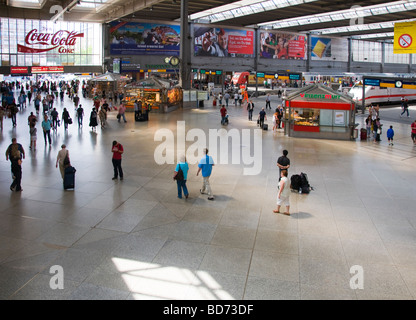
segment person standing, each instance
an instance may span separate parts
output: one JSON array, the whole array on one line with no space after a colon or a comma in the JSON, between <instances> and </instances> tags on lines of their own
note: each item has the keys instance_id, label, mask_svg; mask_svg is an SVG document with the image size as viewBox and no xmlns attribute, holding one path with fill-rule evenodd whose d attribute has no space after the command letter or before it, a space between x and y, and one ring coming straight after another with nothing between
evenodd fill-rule
<instances>
[{"instance_id":1,"label":"person standing","mask_svg":"<svg viewBox=\"0 0 416 320\"><path fill-rule=\"evenodd\" d=\"M234 95L234 105L237 106L239 96L237 91Z\"/></svg>"},{"instance_id":2,"label":"person standing","mask_svg":"<svg viewBox=\"0 0 416 320\"><path fill-rule=\"evenodd\" d=\"M276 129L277 131L279 121L278 116L279 112L277 110L273 115L273 131L274 133Z\"/></svg>"},{"instance_id":3,"label":"person standing","mask_svg":"<svg viewBox=\"0 0 416 320\"><path fill-rule=\"evenodd\" d=\"M82 127L83 123L84 110L83 109L81 103L77 109L77 113L78 123L79 127Z\"/></svg>"},{"instance_id":4,"label":"person standing","mask_svg":"<svg viewBox=\"0 0 416 320\"><path fill-rule=\"evenodd\" d=\"M389 145L393 145L393 142L394 132L392 124L389 129L387 131L387 136L389 144Z\"/></svg>"},{"instance_id":5,"label":"person standing","mask_svg":"<svg viewBox=\"0 0 416 320\"><path fill-rule=\"evenodd\" d=\"M6 161L10 159L11 163L11 170L13 177L13 181L9 190L18 192L24 190L21 188L22 170L21 166L22 162L22 159L25 159L25 152L22 145L18 143L16 138L12 138L12 144L10 144L6 151Z\"/></svg>"},{"instance_id":6,"label":"person standing","mask_svg":"<svg viewBox=\"0 0 416 320\"><path fill-rule=\"evenodd\" d=\"M48 138L49 146L51 146L51 139L50 132L52 125L51 121L49 120L47 115L45 113L44 118L44 119L41 124L43 130L45 145L46 147L47 142L47 140Z\"/></svg>"},{"instance_id":7,"label":"person standing","mask_svg":"<svg viewBox=\"0 0 416 320\"><path fill-rule=\"evenodd\" d=\"M287 150L283 150L283 155L279 157L277 161L277 165L279 168L279 182L281 178L281 174L282 170L286 170L287 174L290 167L290 159L286 156L288 155L288 151Z\"/></svg>"},{"instance_id":8,"label":"person standing","mask_svg":"<svg viewBox=\"0 0 416 320\"><path fill-rule=\"evenodd\" d=\"M251 121L252 121L252 117L254 109L254 104L250 99L247 106L248 114L248 120Z\"/></svg>"},{"instance_id":9,"label":"person standing","mask_svg":"<svg viewBox=\"0 0 416 320\"><path fill-rule=\"evenodd\" d=\"M102 130L105 126L106 125L107 113L104 107L102 106L100 109L99 113L99 117L101 125Z\"/></svg>"},{"instance_id":10,"label":"person standing","mask_svg":"<svg viewBox=\"0 0 416 320\"><path fill-rule=\"evenodd\" d=\"M176 180L177 184L178 198L182 200L182 190L185 197L186 198L188 198L189 194L186 184L188 171L189 171L189 166L184 155L183 154L180 158L179 162L176 167L174 173L173 179ZM183 173L183 179L176 179L179 171L180 169Z\"/></svg>"},{"instance_id":11,"label":"person standing","mask_svg":"<svg viewBox=\"0 0 416 320\"><path fill-rule=\"evenodd\" d=\"M225 123L227 112L227 108L226 110L225 105L222 105L221 110L220 108L221 118L221 124L224 125L225 125Z\"/></svg>"},{"instance_id":12,"label":"person standing","mask_svg":"<svg viewBox=\"0 0 416 320\"><path fill-rule=\"evenodd\" d=\"M114 140L112 144L112 154L113 152L112 160L114 171L114 175L112 179L113 180L117 180L118 176L120 176L120 180L123 180L123 171L121 166L122 156L124 152L123 146L121 144Z\"/></svg>"},{"instance_id":13,"label":"person standing","mask_svg":"<svg viewBox=\"0 0 416 320\"><path fill-rule=\"evenodd\" d=\"M416 119L411 125L411 137L414 144L416 144Z\"/></svg>"},{"instance_id":14,"label":"person standing","mask_svg":"<svg viewBox=\"0 0 416 320\"><path fill-rule=\"evenodd\" d=\"M286 206L286 210L283 214L290 216L290 185L289 180L287 176L288 175L287 170L282 170L280 174L280 179L277 198L277 206L276 210L273 210L274 213L280 213L280 208L283 204L284 205Z\"/></svg>"},{"instance_id":15,"label":"person standing","mask_svg":"<svg viewBox=\"0 0 416 320\"><path fill-rule=\"evenodd\" d=\"M93 107L90 115L90 119L89 126L93 128L91 129L94 131L98 125L97 115L97 111L96 111L95 107Z\"/></svg>"},{"instance_id":16,"label":"person standing","mask_svg":"<svg viewBox=\"0 0 416 320\"><path fill-rule=\"evenodd\" d=\"M266 111L265 113L264 106L261 111L259 113L259 125L262 130L263 128L265 119L266 120L267 120Z\"/></svg>"},{"instance_id":17,"label":"person standing","mask_svg":"<svg viewBox=\"0 0 416 320\"><path fill-rule=\"evenodd\" d=\"M271 109L271 103L270 94L268 93L266 97L266 110L267 108Z\"/></svg>"},{"instance_id":18,"label":"person standing","mask_svg":"<svg viewBox=\"0 0 416 320\"><path fill-rule=\"evenodd\" d=\"M65 166L69 164L70 163L69 156L69 152L66 148L66 144L62 144L61 149L58 153L56 163L56 167L57 169L59 164L59 168L62 178L63 180L64 178L65 170Z\"/></svg>"},{"instance_id":19,"label":"person standing","mask_svg":"<svg viewBox=\"0 0 416 320\"><path fill-rule=\"evenodd\" d=\"M3 120L5 112L4 111L3 107L0 105L0 123L1 131L3 131Z\"/></svg>"},{"instance_id":20,"label":"person standing","mask_svg":"<svg viewBox=\"0 0 416 320\"><path fill-rule=\"evenodd\" d=\"M229 104L229 99L231 98L229 93L227 91L224 96L225 101L226 105L227 108Z\"/></svg>"},{"instance_id":21,"label":"person standing","mask_svg":"<svg viewBox=\"0 0 416 320\"><path fill-rule=\"evenodd\" d=\"M215 165L213 160L211 156L208 155L208 150L206 147L204 150L204 157L202 157L198 165L197 177L202 170L203 184L202 189L200 189L200 193L203 194L207 193L208 195L208 200L214 200L214 198L212 194L212 192L209 181L212 171L212 167Z\"/></svg>"}]
</instances>

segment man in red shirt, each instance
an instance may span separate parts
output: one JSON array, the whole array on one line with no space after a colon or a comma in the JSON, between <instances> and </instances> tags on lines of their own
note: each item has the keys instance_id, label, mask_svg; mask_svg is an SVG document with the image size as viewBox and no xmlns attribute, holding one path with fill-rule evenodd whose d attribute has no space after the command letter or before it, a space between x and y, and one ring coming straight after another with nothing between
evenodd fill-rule
<instances>
[{"instance_id":1,"label":"man in red shirt","mask_svg":"<svg viewBox=\"0 0 416 320\"><path fill-rule=\"evenodd\" d=\"M221 124L224 125L225 123L226 116L227 112L227 108L226 110L225 105L222 105L222 108L220 109L221 117Z\"/></svg>"},{"instance_id":2,"label":"man in red shirt","mask_svg":"<svg viewBox=\"0 0 416 320\"><path fill-rule=\"evenodd\" d=\"M416 144L416 119L411 125L411 137L414 144Z\"/></svg>"},{"instance_id":3,"label":"man in red shirt","mask_svg":"<svg viewBox=\"0 0 416 320\"><path fill-rule=\"evenodd\" d=\"M113 155L112 160L114 171L114 176L111 180L117 180L119 174L121 180L123 180L123 171L121 165L122 155L124 151L123 146L119 143L117 141L113 141L112 148Z\"/></svg>"}]
</instances>

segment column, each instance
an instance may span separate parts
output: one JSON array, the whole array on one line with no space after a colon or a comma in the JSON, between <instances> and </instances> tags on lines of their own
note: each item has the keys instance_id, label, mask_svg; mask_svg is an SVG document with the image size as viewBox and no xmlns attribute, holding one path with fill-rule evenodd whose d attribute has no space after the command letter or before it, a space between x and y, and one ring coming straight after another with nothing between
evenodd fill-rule
<instances>
[{"instance_id":1,"label":"column","mask_svg":"<svg viewBox=\"0 0 416 320\"><path fill-rule=\"evenodd\" d=\"M181 0L181 14L180 37L180 83L181 87L185 90L191 89L190 74L191 76L191 61L190 56L191 42L191 38L189 30L188 15L188 0Z\"/></svg>"}]
</instances>

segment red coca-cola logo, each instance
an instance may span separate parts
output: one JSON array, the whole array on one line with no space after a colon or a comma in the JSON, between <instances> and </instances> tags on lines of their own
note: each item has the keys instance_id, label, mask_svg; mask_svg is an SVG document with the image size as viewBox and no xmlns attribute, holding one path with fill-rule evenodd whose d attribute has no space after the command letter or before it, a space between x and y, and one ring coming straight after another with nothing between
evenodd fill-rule
<instances>
[{"instance_id":1,"label":"red coca-cola logo","mask_svg":"<svg viewBox=\"0 0 416 320\"><path fill-rule=\"evenodd\" d=\"M51 47L42 49L36 48L32 48L18 44L18 52L29 53L37 53L49 51L55 49L59 47L58 52L61 53L74 53L74 49L68 47L72 47L76 44L76 40L81 37L84 37L84 34L75 32L74 31L60 30L54 33L45 33L39 32L36 28L27 33L25 39L25 43L30 46L35 45L40 45L51 46Z\"/></svg>"}]
</instances>

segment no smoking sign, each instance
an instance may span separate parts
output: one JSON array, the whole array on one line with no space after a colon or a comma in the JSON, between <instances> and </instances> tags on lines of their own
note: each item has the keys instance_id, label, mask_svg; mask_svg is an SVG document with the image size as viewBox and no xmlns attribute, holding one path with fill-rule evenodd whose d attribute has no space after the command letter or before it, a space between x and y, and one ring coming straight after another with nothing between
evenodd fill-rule
<instances>
[{"instance_id":1,"label":"no smoking sign","mask_svg":"<svg viewBox=\"0 0 416 320\"><path fill-rule=\"evenodd\" d=\"M412 43L412 37L408 34L404 34L400 36L398 40L399 44L402 48L409 48Z\"/></svg>"}]
</instances>

